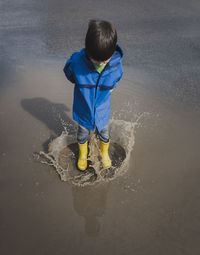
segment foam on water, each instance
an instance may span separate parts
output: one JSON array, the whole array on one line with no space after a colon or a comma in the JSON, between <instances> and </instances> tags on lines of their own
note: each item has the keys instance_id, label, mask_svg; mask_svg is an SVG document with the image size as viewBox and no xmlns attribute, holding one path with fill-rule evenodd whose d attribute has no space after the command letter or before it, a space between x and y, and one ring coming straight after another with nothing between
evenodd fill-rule
<instances>
[{"instance_id":1,"label":"foam on water","mask_svg":"<svg viewBox=\"0 0 200 255\"><path fill-rule=\"evenodd\" d=\"M96 134L92 133L89 143L88 165L88 169L85 171L80 171L77 169L78 147L76 139L76 133L70 134L66 131L62 133L59 137L55 138L49 145L48 153L40 152L41 156L46 159L46 163L53 166L56 170L60 177L62 181L67 181L79 186L92 185L96 183L108 181L112 180L119 176L123 174L127 171L129 164L130 157L134 146L135 140L134 133L135 127L139 122L132 122L121 120L111 119L109 124L110 126L110 143L109 152L112 162L112 167L108 169L103 168L101 164L101 160L99 146L99 140Z\"/></svg>"}]
</instances>

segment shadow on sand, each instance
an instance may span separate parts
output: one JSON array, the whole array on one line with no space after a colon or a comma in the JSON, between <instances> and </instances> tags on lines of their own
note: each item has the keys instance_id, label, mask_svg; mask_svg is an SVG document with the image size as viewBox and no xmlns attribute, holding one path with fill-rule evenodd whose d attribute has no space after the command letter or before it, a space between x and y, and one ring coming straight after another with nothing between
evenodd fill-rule
<instances>
[{"instance_id":1,"label":"shadow on sand","mask_svg":"<svg viewBox=\"0 0 200 255\"><path fill-rule=\"evenodd\" d=\"M24 99L21 101L21 105L24 110L29 113L37 119L44 123L47 127L55 133L55 135L52 135L48 140L43 143L43 147L45 152L48 152L48 145L52 139L57 138L55 137L60 136L63 131L67 131L70 134L74 133L76 128L76 125L66 113L70 111L70 110L66 105L57 103L53 103L48 100L44 98L32 98L28 99Z\"/></svg>"}]
</instances>

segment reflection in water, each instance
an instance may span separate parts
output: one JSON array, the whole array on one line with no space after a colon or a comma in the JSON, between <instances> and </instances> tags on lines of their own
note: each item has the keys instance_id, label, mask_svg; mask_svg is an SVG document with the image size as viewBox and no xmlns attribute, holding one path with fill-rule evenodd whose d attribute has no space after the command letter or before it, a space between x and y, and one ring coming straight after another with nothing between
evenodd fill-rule
<instances>
[{"instance_id":1,"label":"reflection in water","mask_svg":"<svg viewBox=\"0 0 200 255\"><path fill-rule=\"evenodd\" d=\"M104 185L100 185L95 187L93 186L87 186L83 188L73 186L72 189L73 204L74 208L78 215L84 217L85 221L85 232L88 236L97 237L100 231L100 223L99 218L103 216L105 212L106 206L107 195L109 188L109 183L105 183Z\"/></svg>"}]
</instances>

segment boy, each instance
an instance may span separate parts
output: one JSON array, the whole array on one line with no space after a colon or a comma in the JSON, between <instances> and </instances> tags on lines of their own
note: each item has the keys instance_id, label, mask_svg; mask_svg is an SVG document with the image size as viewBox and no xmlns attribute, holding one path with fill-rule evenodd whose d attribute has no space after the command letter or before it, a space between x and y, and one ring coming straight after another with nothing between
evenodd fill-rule
<instances>
[{"instance_id":1,"label":"boy","mask_svg":"<svg viewBox=\"0 0 200 255\"><path fill-rule=\"evenodd\" d=\"M64 72L68 80L75 84L74 91L73 114L73 119L79 123L77 137L79 147L78 170L85 170L87 166L88 142L90 134L90 130L94 130L96 126L100 141L100 148L102 163L105 168L111 167L111 161L108 153L109 143L109 135L108 122L110 118L110 104L111 90L115 87L117 82L121 79L123 73L122 64L123 51L117 43L117 32L111 23L103 20L91 20L89 23L88 29L85 40L85 48L79 52L75 52L66 63L64 68Z\"/></svg>"}]
</instances>

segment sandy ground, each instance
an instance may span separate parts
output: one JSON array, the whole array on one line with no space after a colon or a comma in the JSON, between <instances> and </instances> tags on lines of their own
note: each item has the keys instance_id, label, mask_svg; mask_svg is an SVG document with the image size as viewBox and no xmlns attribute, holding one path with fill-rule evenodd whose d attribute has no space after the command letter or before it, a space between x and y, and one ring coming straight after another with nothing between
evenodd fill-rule
<instances>
[{"instance_id":1,"label":"sandy ground","mask_svg":"<svg viewBox=\"0 0 200 255\"><path fill-rule=\"evenodd\" d=\"M200 5L197 1L113 1L56 1L46 0L41 2L28 0L12 3L8 1L0 1L0 31L1 35L0 46L0 199L1 206L0 215L0 252L5 255L44 254L93 254L180 255L184 254L193 255L200 254L199 238L200 234L200 190L199 183L200 156L199 152L200 130L200 54L199 17ZM134 122L141 116L135 131L135 144L126 174L112 181L101 185L79 188L61 181L52 167L38 163L33 157L33 153L46 149L50 140L60 135L66 126L74 127L72 115L73 86L66 81L62 69L66 59L74 51L82 48L88 19L96 17L111 20L117 27L120 44L124 50L124 75L112 97L112 117Z\"/></svg>"}]
</instances>

